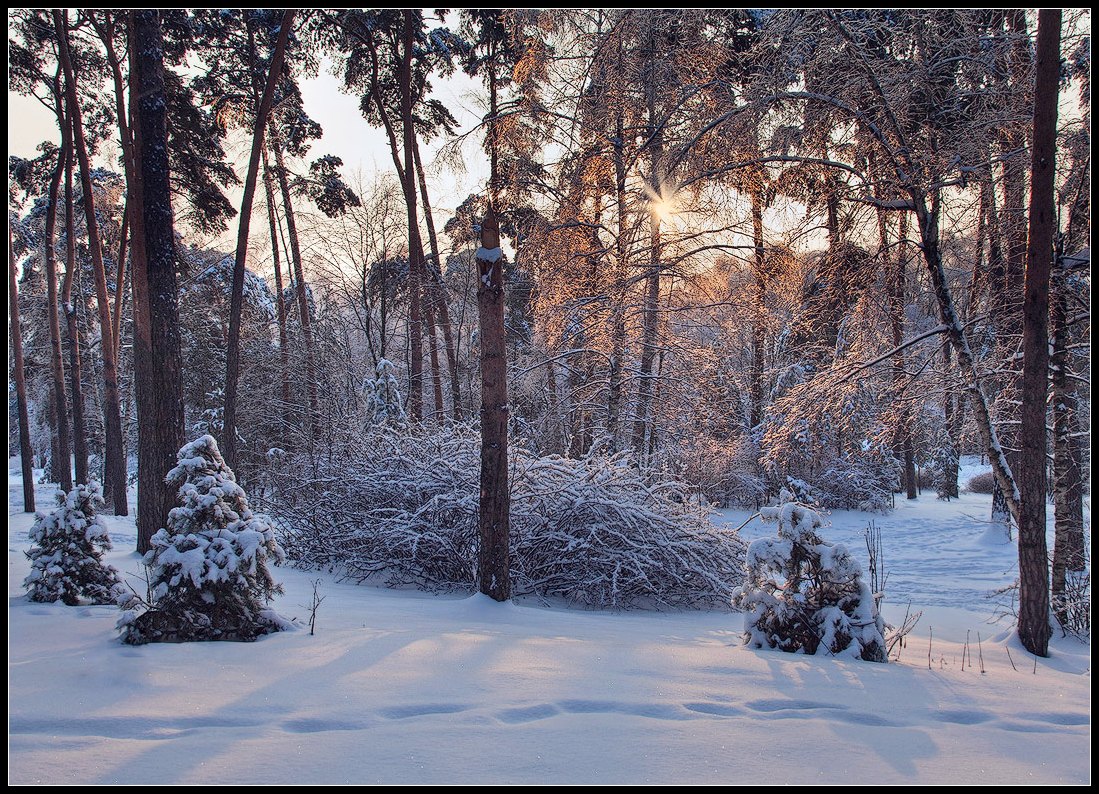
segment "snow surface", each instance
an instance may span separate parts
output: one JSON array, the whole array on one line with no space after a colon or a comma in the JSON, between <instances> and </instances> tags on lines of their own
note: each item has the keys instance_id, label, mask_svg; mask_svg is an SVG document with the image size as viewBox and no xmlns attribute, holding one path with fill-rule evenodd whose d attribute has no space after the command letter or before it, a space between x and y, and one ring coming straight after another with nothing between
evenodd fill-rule
<instances>
[{"instance_id":1,"label":"snow surface","mask_svg":"<svg viewBox=\"0 0 1099 794\"><path fill-rule=\"evenodd\" d=\"M726 612L610 613L495 603L482 596L451 599L337 583L328 575L277 568L287 593L272 605L282 614L307 622L314 580L320 579L316 637L304 629L270 635L254 643L197 643L123 647L114 628L117 608L30 603L20 585L30 566L23 554L33 516L22 512L18 459L9 461L9 783L156 784L338 784L583 783L724 784L753 781L780 784L994 784L1090 782L1090 648L1073 639L1054 638L1051 658L1033 661L1006 629L985 623L995 608L983 595L1013 580L1015 546L981 542L991 497L970 494L946 505L927 492L914 504L901 499L891 516L836 512L821 536L843 543L863 561L860 531L871 518L881 527L887 570L885 618L899 623L909 598L925 613L897 662L888 665L749 649L741 644L742 615ZM133 518L106 517L115 547L106 560L135 576L139 567ZM756 520L743 531L749 539L774 531ZM960 666L967 629L972 643L973 666ZM744 511L725 511L715 520L742 523ZM48 505L53 488L38 486L38 500ZM933 627L932 664L928 670L928 627Z\"/></svg>"}]
</instances>

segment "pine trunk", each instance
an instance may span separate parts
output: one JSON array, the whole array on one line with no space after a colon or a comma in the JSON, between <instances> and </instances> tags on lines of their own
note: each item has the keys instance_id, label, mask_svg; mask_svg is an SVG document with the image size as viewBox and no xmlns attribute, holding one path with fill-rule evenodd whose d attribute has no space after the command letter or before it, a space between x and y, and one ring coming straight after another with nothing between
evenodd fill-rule
<instances>
[{"instance_id":1,"label":"pine trunk","mask_svg":"<svg viewBox=\"0 0 1099 794\"><path fill-rule=\"evenodd\" d=\"M70 141L66 151L65 190L66 268L62 292L62 302L64 308L69 346L69 363L73 445L75 461L75 481L79 484L89 483L88 445L84 409L81 352L81 335L77 307L72 301L72 292L77 270L75 243L75 224L72 182L73 153Z\"/></svg>"},{"instance_id":2,"label":"pine trunk","mask_svg":"<svg viewBox=\"0 0 1099 794\"><path fill-rule=\"evenodd\" d=\"M498 601L510 599L508 445L508 405L504 316L505 298L498 226L494 208L490 206L488 215L483 222L477 260L479 274L478 297L480 332L482 396L481 403L481 462L479 518L480 540L478 573L480 591Z\"/></svg>"},{"instance_id":3,"label":"pine trunk","mask_svg":"<svg viewBox=\"0 0 1099 794\"><path fill-rule=\"evenodd\" d=\"M291 399L289 352L289 342L287 328L287 314L281 270L278 226L272 173L268 160L268 151L266 145L263 150L263 176L266 194L276 292L277 320L279 339L280 363L280 392L282 403L280 418L288 429L291 425L290 413Z\"/></svg>"},{"instance_id":4,"label":"pine trunk","mask_svg":"<svg viewBox=\"0 0 1099 794\"><path fill-rule=\"evenodd\" d=\"M443 264L430 205L429 196L420 155L418 138L414 138L414 151L417 176L432 258L432 264L425 275L430 304L434 312L434 318L441 329L451 385L451 399L454 419L460 421L463 416L457 354L441 271Z\"/></svg>"},{"instance_id":5,"label":"pine trunk","mask_svg":"<svg viewBox=\"0 0 1099 794\"><path fill-rule=\"evenodd\" d=\"M103 376L104 380L103 403L105 434L105 451L104 490L117 516L128 514L126 465L122 431L117 361L112 340L113 328L105 268L95 209L90 160L84 135L79 102L76 90L76 78L70 55L67 37L67 25L62 11L54 10L53 15L58 44L58 52L65 75L67 106L73 132L73 142L80 168L89 249L95 277L99 322L102 340Z\"/></svg>"},{"instance_id":6,"label":"pine trunk","mask_svg":"<svg viewBox=\"0 0 1099 794\"><path fill-rule=\"evenodd\" d=\"M236 416L240 369L240 337L243 303L243 291L252 208L264 136L276 86L281 72L295 11L287 10L284 14L269 69L263 94L256 112L250 157L245 180L239 223L232 286L224 399L222 454L228 466L235 470L238 466Z\"/></svg>"},{"instance_id":7,"label":"pine trunk","mask_svg":"<svg viewBox=\"0 0 1099 794\"><path fill-rule=\"evenodd\" d=\"M1068 374L1069 359L1068 354L1069 330L1067 312L1067 274L1058 267L1051 316L1051 343L1050 377L1054 456L1053 469L1053 484L1055 515L1055 539L1053 556L1051 598L1057 618L1064 626L1068 618L1066 599L1069 572L1083 571L1086 567L1083 522L1083 488L1080 441L1074 432L1077 428L1078 400Z\"/></svg>"},{"instance_id":8,"label":"pine trunk","mask_svg":"<svg viewBox=\"0 0 1099 794\"><path fill-rule=\"evenodd\" d=\"M146 366L135 369L135 390L138 395L138 421L139 435L138 464L139 480L137 522L139 553L148 552L153 534L167 524L169 511L177 504L175 489L166 482L167 473L176 465L176 453L184 444L184 412L182 395L181 352L173 213L171 201L163 72L163 45L158 11L131 11L131 110L133 114L134 173L136 178L132 243L132 282L143 282L140 305L135 290L134 315L140 314L148 337L140 339L135 332L134 347L149 345L139 360Z\"/></svg>"},{"instance_id":9,"label":"pine trunk","mask_svg":"<svg viewBox=\"0 0 1099 794\"><path fill-rule=\"evenodd\" d=\"M412 11L403 11L402 56L398 73L404 160L402 184L407 211L409 246L409 284L410 302L408 328L410 350L408 412L414 422L422 419L423 389L422 377L423 361L423 329L421 299L423 264L422 259L423 247L420 239L416 189L414 179L414 124L411 85L412 81L413 33L414 17Z\"/></svg>"},{"instance_id":10,"label":"pine trunk","mask_svg":"<svg viewBox=\"0 0 1099 794\"><path fill-rule=\"evenodd\" d=\"M47 290L47 315L50 344L50 363L51 383L55 412L56 450L51 460L51 479L59 484L64 492L68 493L73 487L71 459L71 443L63 355L58 307L57 269L55 239L60 188L65 168L65 147L59 150L57 165L50 179L45 221L44 246L45 275ZM59 79L55 79L54 86L57 116L60 128L64 131L68 120L63 107Z\"/></svg>"},{"instance_id":11,"label":"pine trunk","mask_svg":"<svg viewBox=\"0 0 1099 794\"><path fill-rule=\"evenodd\" d=\"M276 161L276 173L283 202L283 206L290 247L290 255L294 275L295 293L299 311L299 318L305 343L307 390L310 414L310 437L311 443L319 437L319 402L312 323L299 239L281 140L277 131L272 127L271 134L271 142Z\"/></svg>"},{"instance_id":12,"label":"pine trunk","mask_svg":"<svg viewBox=\"0 0 1099 794\"><path fill-rule=\"evenodd\" d=\"M1023 368L1020 442L1022 447L1030 452L1018 461L1021 502L1019 517L1019 637L1024 646L1034 655L1047 656L1050 633L1049 606L1049 568L1046 539L1046 511L1047 485L1046 462L1046 408L1049 365L1048 342L1049 285L1055 226L1056 201L1054 189L1061 10L1040 10L1038 24L1029 236L1023 316Z\"/></svg>"},{"instance_id":13,"label":"pine trunk","mask_svg":"<svg viewBox=\"0 0 1099 794\"><path fill-rule=\"evenodd\" d=\"M9 246L9 310L11 333L11 345L13 353L13 364L17 404L24 512L33 513L35 509L34 486L32 463L33 452L31 448L23 355L22 334L19 311L16 265L12 244L11 229L9 224L8 240Z\"/></svg>"}]
</instances>

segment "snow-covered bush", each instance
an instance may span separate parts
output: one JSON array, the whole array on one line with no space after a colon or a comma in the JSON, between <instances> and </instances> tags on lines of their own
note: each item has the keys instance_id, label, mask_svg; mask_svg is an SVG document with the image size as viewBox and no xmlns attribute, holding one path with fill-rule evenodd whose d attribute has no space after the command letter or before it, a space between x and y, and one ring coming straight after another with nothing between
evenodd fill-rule
<instances>
[{"instance_id":1,"label":"snow-covered bush","mask_svg":"<svg viewBox=\"0 0 1099 794\"><path fill-rule=\"evenodd\" d=\"M559 597L590 607L667 606L726 606L742 575L744 545L735 532L719 529L708 520L709 505L697 503L695 486L666 475L651 483L623 456L608 457L594 454L581 459L520 457L513 471L511 521L514 592Z\"/></svg>"},{"instance_id":2,"label":"snow-covered bush","mask_svg":"<svg viewBox=\"0 0 1099 794\"><path fill-rule=\"evenodd\" d=\"M687 481L696 485L706 499L723 508L733 505L757 507L767 501L767 482L757 473L758 447L747 435L727 440L720 440L695 432L665 445L655 458L653 463L681 475Z\"/></svg>"},{"instance_id":3,"label":"snow-covered bush","mask_svg":"<svg viewBox=\"0 0 1099 794\"><path fill-rule=\"evenodd\" d=\"M764 521L778 522L777 537L759 539L749 544L746 565L748 577L736 599L736 604L745 611L745 626L749 645L812 655L822 650L833 655L879 662L887 661L883 621L858 565L844 546L824 541L815 531L824 524L818 513L795 501L785 501L777 507L766 508L760 513ZM780 501L788 499L790 494L784 493Z\"/></svg>"},{"instance_id":4,"label":"snow-covered bush","mask_svg":"<svg viewBox=\"0 0 1099 794\"><path fill-rule=\"evenodd\" d=\"M988 471L974 476L969 479L966 486L967 490L972 493L985 494L993 494L995 486L995 480L992 472Z\"/></svg>"},{"instance_id":5,"label":"snow-covered bush","mask_svg":"<svg viewBox=\"0 0 1099 794\"><path fill-rule=\"evenodd\" d=\"M650 483L623 459L594 453L582 459L530 456L513 447L511 461L511 561L513 594L563 598L590 607L634 607L726 606L742 575L744 545L736 534L718 529L705 519L705 506L697 503L694 487L669 475ZM339 450L327 450L325 460L300 458L279 467L271 510L279 519L284 546L298 565L330 567L357 581L376 580L392 586L415 586L430 590L471 589L475 586L478 542L479 435L468 427L454 426L426 433L378 427L361 437L345 439Z\"/></svg>"},{"instance_id":6,"label":"snow-covered bush","mask_svg":"<svg viewBox=\"0 0 1099 794\"><path fill-rule=\"evenodd\" d=\"M119 582L118 571L102 562L102 554L111 548L106 524L96 511L104 505L101 486L94 481L86 485L78 484L67 494L57 493L59 507L48 513L39 512L29 534L33 545L26 555L32 562L32 569L24 582L30 600L38 602L53 602L60 600L71 607L84 601L96 604L113 604L112 590Z\"/></svg>"},{"instance_id":7,"label":"snow-covered bush","mask_svg":"<svg viewBox=\"0 0 1099 794\"><path fill-rule=\"evenodd\" d=\"M208 435L185 445L178 453L177 466L170 471L165 481L179 488L180 506L170 510L167 526L155 533L143 561L150 573L148 603L133 596L119 601L126 610L118 623L124 642L131 644L207 640L248 641L286 627L287 623L267 606L273 596L283 591L268 569L268 561L282 562L285 558L267 518L251 512L246 495L221 457L215 439Z\"/></svg>"},{"instance_id":8,"label":"snow-covered bush","mask_svg":"<svg viewBox=\"0 0 1099 794\"><path fill-rule=\"evenodd\" d=\"M891 456L873 455L868 452L863 456L842 456L834 460L813 482L818 496L817 504L824 509L855 509L868 512L885 513L892 507L892 494L894 485L898 479L899 470L895 460Z\"/></svg>"}]
</instances>

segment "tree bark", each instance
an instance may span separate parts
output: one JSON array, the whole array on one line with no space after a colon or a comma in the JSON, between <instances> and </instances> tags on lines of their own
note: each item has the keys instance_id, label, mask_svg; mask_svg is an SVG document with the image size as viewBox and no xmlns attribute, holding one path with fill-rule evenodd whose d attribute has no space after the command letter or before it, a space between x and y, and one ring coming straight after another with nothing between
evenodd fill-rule
<instances>
[{"instance_id":1,"label":"tree bark","mask_svg":"<svg viewBox=\"0 0 1099 794\"><path fill-rule=\"evenodd\" d=\"M642 317L641 356L638 389L638 410L634 430L633 447L639 462L644 462L649 446L648 440L651 410L654 392L653 371L658 346L660 281L662 252L661 219L655 207L650 207L650 260L645 280L646 288ZM647 94L648 113L652 202L662 199L665 188L665 175L663 171L663 137L658 125L655 102L655 87L651 73ZM657 56L650 29L650 47L648 53L650 72L654 72Z\"/></svg>"},{"instance_id":2,"label":"tree bark","mask_svg":"<svg viewBox=\"0 0 1099 794\"><path fill-rule=\"evenodd\" d=\"M481 423L481 460L479 517L480 542L478 571L480 591L498 601L510 599L509 520L510 499L508 479L508 407L504 316L505 298L498 226L495 210L490 204L489 213L482 223L480 248L476 254L480 278L477 291L480 329L482 395L480 415Z\"/></svg>"},{"instance_id":3,"label":"tree bark","mask_svg":"<svg viewBox=\"0 0 1099 794\"><path fill-rule=\"evenodd\" d=\"M412 10L404 10L403 15L404 23L402 31L402 56L398 72L403 138L404 161L402 185L407 209L409 244L409 281L410 303L408 327L409 331L410 354L408 412L411 419L416 422L422 418L423 388L422 380L423 344L423 331L421 313L421 275L423 271L422 254L423 248L419 232L416 188L414 182L414 124L411 92L414 18Z\"/></svg>"},{"instance_id":4,"label":"tree bark","mask_svg":"<svg viewBox=\"0 0 1099 794\"><path fill-rule=\"evenodd\" d=\"M32 452L30 438L23 355L22 335L19 311L15 256L13 252L11 227L9 223L8 239L9 247L9 309L14 376L16 388L24 512L33 513L35 509L34 484L32 466Z\"/></svg>"},{"instance_id":5,"label":"tree bark","mask_svg":"<svg viewBox=\"0 0 1099 794\"><path fill-rule=\"evenodd\" d=\"M250 157L244 187L238 231L231 298L229 334L227 349L227 368L225 381L222 452L228 466L234 469L238 466L236 415L240 368L240 332L243 303L243 288L252 208L264 135L276 85L281 74L289 36L295 14L295 10L287 10L284 14L272 58L262 98L256 112Z\"/></svg>"},{"instance_id":6,"label":"tree bark","mask_svg":"<svg viewBox=\"0 0 1099 794\"><path fill-rule=\"evenodd\" d=\"M104 379L103 402L106 447L104 476L105 494L110 500L116 515L128 514L126 464L122 434L117 361L112 343L113 327L102 250L95 210L90 161L84 135L78 96L76 92L76 78L70 55L67 37L67 23L62 11L54 10L53 15L60 59L65 76L67 104L73 131L74 145L80 167L88 241L95 277L100 330L102 339L103 375Z\"/></svg>"},{"instance_id":7,"label":"tree bark","mask_svg":"<svg viewBox=\"0 0 1099 794\"><path fill-rule=\"evenodd\" d=\"M137 519L139 553L149 551L152 535L167 523L168 513L176 505L176 490L166 483L166 476L176 463L176 453L184 444L181 350L176 273L176 258L167 143L167 123L163 73L163 45L158 11L130 12L131 50L131 110L133 114L134 173L136 178L132 243L132 281L144 281L143 302L134 301L134 315L141 313L148 337L140 339L135 333L134 348L148 346L141 358L146 366L135 369L135 391L147 397L138 400L138 467L139 481Z\"/></svg>"},{"instance_id":8,"label":"tree bark","mask_svg":"<svg viewBox=\"0 0 1099 794\"><path fill-rule=\"evenodd\" d=\"M1053 486L1055 510L1055 538L1052 567L1051 598L1058 621L1064 626L1068 618L1066 599L1069 572L1081 572L1086 568L1083 523L1083 489L1080 440L1073 432L1077 429L1078 403L1077 396L1069 377L1068 345L1070 336L1067 313L1068 294L1067 273L1058 267L1054 279L1054 294L1051 315L1051 344L1050 377L1054 456L1053 471Z\"/></svg>"},{"instance_id":9,"label":"tree bark","mask_svg":"<svg viewBox=\"0 0 1099 794\"><path fill-rule=\"evenodd\" d=\"M616 235L615 242L614 275L611 298L614 302L611 308L611 345L608 378L607 417L607 436L610 454L615 454L619 449L619 436L621 432L624 396L624 371L627 338L625 305L628 288L629 244L627 233L627 221L626 168L624 146L625 133L623 113L620 104L616 109L613 149L615 176Z\"/></svg>"},{"instance_id":10,"label":"tree bark","mask_svg":"<svg viewBox=\"0 0 1099 794\"><path fill-rule=\"evenodd\" d=\"M69 365L72 420L73 449L75 460L75 483L85 484L89 483L88 447L84 408L81 353L81 335L77 308L72 299L72 291L77 269L75 242L74 192L72 182L73 152L70 140L65 149L65 201L66 267L62 292L62 303L64 308L69 346Z\"/></svg>"},{"instance_id":11,"label":"tree bark","mask_svg":"<svg viewBox=\"0 0 1099 794\"><path fill-rule=\"evenodd\" d=\"M271 142L276 161L276 173L280 188L290 247L290 258L293 266L295 293L299 311L299 319L305 343L307 390L310 414L310 443L320 436L319 423L319 400L317 388L317 375L315 361L315 349L311 317L298 233L281 140L278 131L272 126L271 135Z\"/></svg>"},{"instance_id":12,"label":"tree bark","mask_svg":"<svg viewBox=\"0 0 1099 794\"><path fill-rule=\"evenodd\" d=\"M56 452L51 458L51 479L59 484L64 492L68 493L73 487L71 457L71 443L63 355L58 307L57 270L55 239L59 193L65 166L65 145L58 152L58 161L49 183L45 223L44 246L45 277L47 288L47 315L50 344L50 367L56 425ZM68 118L64 111L59 72L54 80L55 110L60 128L64 134Z\"/></svg>"},{"instance_id":13,"label":"tree bark","mask_svg":"<svg viewBox=\"0 0 1099 794\"><path fill-rule=\"evenodd\" d=\"M1020 457L1018 464L1020 493L1019 550L1020 589L1019 606L1019 637L1024 646L1034 655L1047 656L1050 633L1049 606L1049 569L1046 539L1046 409L1048 366L1048 335L1049 289L1056 207L1054 189L1061 10L1039 10L1037 48L1029 235L1023 315L1023 374L1020 442L1031 453Z\"/></svg>"},{"instance_id":14,"label":"tree bark","mask_svg":"<svg viewBox=\"0 0 1099 794\"><path fill-rule=\"evenodd\" d=\"M433 262L425 275L428 286L429 301L434 311L435 319L441 329L450 378L453 415L455 420L461 421L463 414L461 403L461 394L456 347L454 343L452 326L444 289L441 270L443 265L430 205L429 196L420 155L418 136L414 141L415 165Z\"/></svg>"},{"instance_id":15,"label":"tree bark","mask_svg":"<svg viewBox=\"0 0 1099 794\"><path fill-rule=\"evenodd\" d=\"M280 363L280 392L282 403L280 417L287 428L291 426L290 412L291 396L289 365L289 341L287 329L287 314L281 270L279 242L279 231L277 219L272 171L269 164L268 149L266 145L262 152L263 166L263 174L267 203L276 291L277 320L279 337Z\"/></svg>"}]
</instances>

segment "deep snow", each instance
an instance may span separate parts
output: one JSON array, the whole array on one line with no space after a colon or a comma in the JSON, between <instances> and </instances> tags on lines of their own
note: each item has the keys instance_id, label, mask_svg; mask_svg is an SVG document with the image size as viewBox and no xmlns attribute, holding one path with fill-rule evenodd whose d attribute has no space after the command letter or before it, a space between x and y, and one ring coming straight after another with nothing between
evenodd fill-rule
<instances>
[{"instance_id":1,"label":"deep snow","mask_svg":"<svg viewBox=\"0 0 1099 794\"><path fill-rule=\"evenodd\" d=\"M751 650L741 645L742 616L729 612L607 613L492 602L483 597L445 598L336 583L328 576L285 568L275 569L286 588L275 609L305 623L314 579L321 578L316 637L304 629L267 636L255 643L202 643L124 647L117 638L114 607L32 604L20 586L30 566L23 554L33 516L22 513L17 459L9 467L9 784L301 783L688 783L977 784L1090 782L1090 648L1072 639L1055 638L1052 658L1033 661L1005 627L986 623L996 608L984 595L1014 579L1015 547L987 541L988 496L967 495L946 505L927 493L886 516L836 512L822 534L866 560L860 532L871 518L882 528L887 571L886 619L898 622L909 602L925 613L897 662L889 665ZM133 519L107 517L115 549L106 559L123 571L138 572ZM774 531L755 521L743 531L748 539ZM39 506L52 507L51 486L38 486ZM960 666L968 629L974 666ZM715 520L743 522L744 511L724 511ZM934 633L928 670L929 626Z\"/></svg>"}]
</instances>

